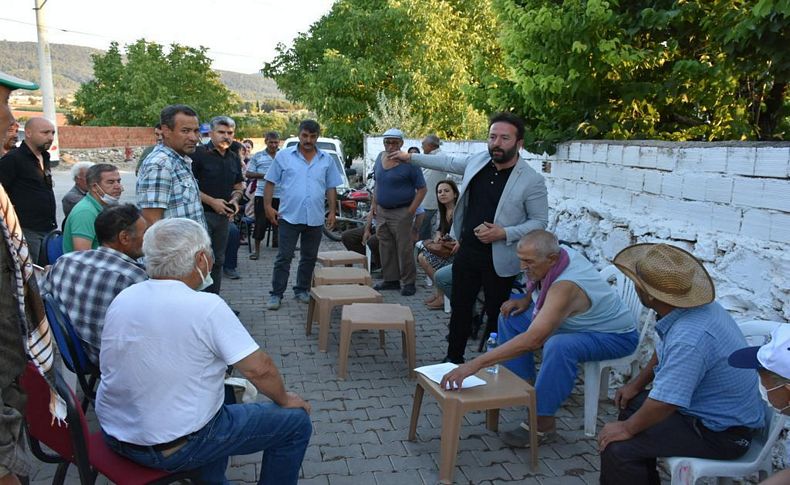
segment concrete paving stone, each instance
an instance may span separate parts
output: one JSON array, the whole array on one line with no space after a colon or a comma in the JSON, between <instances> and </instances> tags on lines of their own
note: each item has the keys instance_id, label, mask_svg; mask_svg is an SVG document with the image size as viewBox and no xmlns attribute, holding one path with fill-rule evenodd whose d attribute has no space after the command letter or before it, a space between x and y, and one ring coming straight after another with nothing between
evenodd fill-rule
<instances>
[{"instance_id":1,"label":"concrete paving stone","mask_svg":"<svg viewBox=\"0 0 790 485\"><path fill-rule=\"evenodd\" d=\"M478 451L474 452L476 458L480 464L482 466L486 467L493 464L513 463L519 461L519 459L513 451L509 449L500 449L502 450L488 451Z\"/></svg>"},{"instance_id":2,"label":"concrete paving stone","mask_svg":"<svg viewBox=\"0 0 790 485\"><path fill-rule=\"evenodd\" d=\"M582 455L585 460L591 464L594 470L599 471L601 467L601 459L596 449L593 453L589 453Z\"/></svg>"},{"instance_id":3,"label":"concrete paving stone","mask_svg":"<svg viewBox=\"0 0 790 485\"><path fill-rule=\"evenodd\" d=\"M339 411L346 410L345 401L341 400L330 400L320 399L318 400L312 400L311 404L313 411L327 411L332 410Z\"/></svg>"},{"instance_id":4,"label":"concrete paving stone","mask_svg":"<svg viewBox=\"0 0 790 485\"><path fill-rule=\"evenodd\" d=\"M572 476L552 477L548 477L538 476L537 479L541 485L580 485L585 483L581 478Z\"/></svg>"},{"instance_id":5,"label":"concrete paving stone","mask_svg":"<svg viewBox=\"0 0 790 485\"><path fill-rule=\"evenodd\" d=\"M364 409L358 409L356 410L332 411L328 411L329 416L329 420L334 422L341 421L363 421L367 419L367 415Z\"/></svg>"},{"instance_id":6,"label":"concrete paving stone","mask_svg":"<svg viewBox=\"0 0 790 485\"><path fill-rule=\"evenodd\" d=\"M386 442L388 443L374 444L362 444L362 449L366 458L372 458L389 455L407 456L408 454L404 446L403 442Z\"/></svg>"},{"instance_id":7,"label":"concrete paving stone","mask_svg":"<svg viewBox=\"0 0 790 485\"><path fill-rule=\"evenodd\" d=\"M592 465L581 456L576 456L557 460L553 459L546 459L542 461L558 476L571 475L573 476L581 474L587 471L595 471Z\"/></svg>"},{"instance_id":8,"label":"concrete paving stone","mask_svg":"<svg viewBox=\"0 0 790 485\"><path fill-rule=\"evenodd\" d=\"M423 439L418 432L417 441L409 441L405 440L400 442L408 452L408 455L413 456L419 456L426 453L437 452L440 450L440 435ZM405 429L404 434L405 436Z\"/></svg>"},{"instance_id":9,"label":"concrete paving stone","mask_svg":"<svg viewBox=\"0 0 790 485\"><path fill-rule=\"evenodd\" d=\"M324 475L320 475L315 477L309 478L300 478L297 485L328 485L329 483L328 477Z\"/></svg>"},{"instance_id":10,"label":"concrete paving stone","mask_svg":"<svg viewBox=\"0 0 790 485\"><path fill-rule=\"evenodd\" d=\"M339 433L336 435L341 445L350 444L357 444L366 443L377 444L381 443L378 435L374 431L356 432L350 433Z\"/></svg>"},{"instance_id":11,"label":"concrete paving stone","mask_svg":"<svg viewBox=\"0 0 790 485\"><path fill-rule=\"evenodd\" d=\"M399 485L410 484L419 485L423 483L422 478L418 472L413 470L398 470L400 471L388 472L378 471L374 473L376 485Z\"/></svg>"},{"instance_id":12,"label":"concrete paving stone","mask_svg":"<svg viewBox=\"0 0 790 485\"><path fill-rule=\"evenodd\" d=\"M356 432L364 432L370 430L386 430L384 431L394 430L391 421L387 418L380 418L382 419L370 420L361 420L352 422L352 426L353 426Z\"/></svg>"},{"instance_id":13,"label":"concrete paving stone","mask_svg":"<svg viewBox=\"0 0 790 485\"><path fill-rule=\"evenodd\" d=\"M438 484L441 485L439 481L438 468L434 469L421 469L423 468L417 470L423 482L424 483L430 485Z\"/></svg>"},{"instance_id":14,"label":"concrete paving stone","mask_svg":"<svg viewBox=\"0 0 790 485\"><path fill-rule=\"evenodd\" d=\"M345 458L353 458L362 456L362 446L359 444L347 444L349 445L333 446L320 446L322 456L324 460L331 460ZM371 444L366 446L372 446Z\"/></svg>"},{"instance_id":15,"label":"concrete paving stone","mask_svg":"<svg viewBox=\"0 0 790 485\"><path fill-rule=\"evenodd\" d=\"M368 416L372 419L389 418L398 417L405 418L406 416L404 410L400 407L389 407L387 408L378 409L376 408L372 408L366 409Z\"/></svg>"},{"instance_id":16,"label":"concrete paving stone","mask_svg":"<svg viewBox=\"0 0 790 485\"><path fill-rule=\"evenodd\" d=\"M477 436L473 436L468 438L459 440L459 450L465 450L478 452L483 451L490 451L484 441Z\"/></svg>"},{"instance_id":17,"label":"concrete paving stone","mask_svg":"<svg viewBox=\"0 0 790 485\"><path fill-rule=\"evenodd\" d=\"M339 390L344 391L342 390L355 389L361 398L373 397L370 395L363 395L362 391L373 386L369 381L347 380L342 381L337 381L337 385Z\"/></svg>"},{"instance_id":18,"label":"concrete paving stone","mask_svg":"<svg viewBox=\"0 0 790 485\"><path fill-rule=\"evenodd\" d=\"M320 393L325 400L339 400L343 401L358 400L359 396L355 389L345 389L343 390L326 390Z\"/></svg>"},{"instance_id":19,"label":"concrete paving stone","mask_svg":"<svg viewBox=\"0 0 790 485\"><path fill-rule=\"evenodd\" d=\"M502 465L514 479L525 480L527 481L524 483L537 483L537 477L546 475L547 470L549 474L553 475L547 468L539 463L538 467L534 472L529 464L525 463L502 463Z\"/></svg>"},{"instance_id":20,"label":"concrete paving stone","mask_svg":"<svg viewBox=\"0 0 790 485\"><path fill-rule=\"evenodd\" d=\"M395 470L389 457L385 456L381 456L376 458L366 458L362 457L358 458L349 458L347 462L351 475L356 476L364 472L391 472Z\"/></svg>"},{"instance_id":21,"label":"concrete paving stone","mask_svg":"<svg viewBox=\"0 0 790 485\"><path fill-rule=\"evenodd\" d=\"M346 460L342 459L337 460L317 461L318 462L308 461L303 461L302 466L302 473L305 478L310 478L323 475L328 475L332 474L339 475L348 475L349 472Z\"/></svg>"},{"instance_id":22,"label":"concrete paving stone","mask_svg":"<svg viewBox=\"0 0 790 485\"><path fill-rule=\"evenodd\" d=\"M307 461L318 462L322 460L319 445L313 445L311 442L306 451L305 455L303 459L303 463Z\"/></svg>"},{"instance_id":23,"label":"concrete paving stone","mask_svg":"<svg viewBox=\"0 0 790 485\"><path fill-rule=\"evenodd\" d=\"M376 408L381 408L382 404L380 398L372 397L373 398L361 399L349 399L345 401L346 409L351 410L361 409Z\"/></svg>"},{"instance_id":24,"label":"concrete paving stone","mask_svg":"<svg viewBox=\"0 0 790 485\"><path fill-rule=\"evenodd\" d=\"M313 423L314 430L314 434L323 433L332 433L353 432L353 427L351 423L345 422L329 422L325 422Z\"/></svg>"},{"instance_id":25,"label":"concrete paving stone","mask_svg":"<svg viewBox=\"0 0 790 485\"><path fill-rule=\"evenodd\" d=\"M423 454L418 456L408 456L404 457L398 456L390 456L389 458L393 465L394 469L399 470L422 469L438 469L438 463L434 461L432 456L429 454Z\"/></svg>"},{"instance_id":26,"label":"concrete paving stone","mask_svg":"<svg viewBox=\"0 0 790 485\"><path fill-rule=\"evenodd\" d=\"M337 434L333 433L319 433L313 435L310 440L311 444L315 445L324 446L341 446L345 444L340 441Z\"/></svg>"},{"instance_id":27,"label":"concrete paving stone","mask_svg":"<svg viewBox=\"0 0 790 485\"><path fill-rule=\"evenodd\" d=\"M385 407L403 406L407 405L410 406L413 402L413 393L407 393L409 394L390 397L387 396L381 397L382 406Z\"/></svg>"},{"instance_id":28,"label":"concrete paving stone","mask_svg":"<svg viewBox=\"0 0 790 485\"><path fill-rule=\"evenodd\" d=\"M257 477L256 466L253 464L246 464L246 465L235 467L230 467L226 472L226 478L231 481L236 482L249 482L253 483L257 481Z\"/></svg>"},{"instance_id":29,"label":"concrete paving stone","mask_svg":"<svg viewBox=\"0 0 790 485\"><path fill-rule=\"evenodd\" d=\"M479 483L485 480L510 480L511 477L505 468L499 464L485 467L475 466L469 466L463 465L457 466L456 474L460 472L473 483Z\"/></svg>"},{"instance_id":30,"label":"concrete paving stone","mask_svg":"<svg viewBox=\"0 0 790 485\"><path fill-rule=\"evenodd\" d=\"M566 458L574 456L579 456L595 452L597 453L597 449L592 446L588 441L580 441L582 440L571 443L556 443L552 444L553 450L562 458Z\"/></svg>"},{"instance_id":31,"label":"concrete paving stone","mask_svg":"<svg viewBox=\"0 0 790 485\"><path fill-rule=\"evenodd\" d=\"M332 485L375 485L376 481L373 472L366 472L359 474L350 476L332 475L329 476L329 484Z\"/></svg>"}]
</instances>

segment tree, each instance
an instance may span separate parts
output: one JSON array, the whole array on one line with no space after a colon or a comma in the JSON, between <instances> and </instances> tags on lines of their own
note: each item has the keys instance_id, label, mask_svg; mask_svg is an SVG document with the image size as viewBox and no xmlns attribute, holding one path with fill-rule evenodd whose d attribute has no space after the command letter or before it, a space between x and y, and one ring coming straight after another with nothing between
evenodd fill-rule
<instances>
[{"instance_id":1,"label":"tree","mask_svg":"<svg viewBox=\"0 0 790 485\"><path fill-rule=\"evenodd\" d=\"M75 95L75 108L70 118L78 124L106 126L151 126L157 122L162 108L170 104L187 104L196 110L201 119L208 119L217 115L230 113L238 102L237 98L220 82L219 75L211 69L211 61L206 55L206 49L202 47L198 49L172 44L167 54L161 45L141 39L125 48L126 63L124 63L117 42L112 42L106 54L92 54L95 80L82 84Z\"/></svg>"},{"instance_id":2,"label":"tree","mask_svg":"<svg viewBox=\"0 0 790 485\"><path fill-rule=\"evenodd\" d=\"M401 129L407 137L419 137L425 134L427 130L421 117L415 114L416 110L405 96L401 96L390 99L384 93L378 93L375 106L369 110L368 115L371 121L370 129L372 133L378 134L382 133L388 129L394 127Z\"/></svg>"},{"instance_id":3,"label":"tree","mask_svg":"<svg viewBox=\"0 0 790 485\"><path fill-rule=\"evenodd\" d=\"M372 121L368 114L376 105L379 93L389 99L407 98L414 111L413 115L423 119L426 127L446 138L476 137L485 132L485 114L472 106L467 96L478 95L472 88L480 82L481 68L497 64L496 18L491 10L490 0L337 0L329 13L313 24L308 33L300 34L290 48L279 44L276 57L261 69L265 76L273 78L289 99L302 104L317 114L327 133L341 137L350 155L359 155L362 147L362 134L371 130Z\"/></svg>"},{"instance_id":4,"label":"tree","mask_svg":"<svg viewBox=\"0 0 790 485\"><path fill-rule=\"evenodd\" d=\"M506 69L485 78L479 89L486 94L475 97L477 106L484 109L514 109L526 118L530 136L527 143L533 151L551 150L556 142L576 138L636 138L677 140L784 139L790 128L787 83L790 72L790 0L761 0L754 2L731 0L660 0L627 2L615 0L494 0L503 31L501 41Z\"/></svg>"}]
</instances>

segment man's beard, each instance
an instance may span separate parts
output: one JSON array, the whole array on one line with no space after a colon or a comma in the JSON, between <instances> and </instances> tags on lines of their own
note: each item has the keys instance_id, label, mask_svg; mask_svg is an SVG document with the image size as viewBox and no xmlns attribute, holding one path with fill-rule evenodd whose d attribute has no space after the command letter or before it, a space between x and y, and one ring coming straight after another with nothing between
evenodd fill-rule
<instances>
[{"instance_id":1,"label":"man's beard","mask_svg":"<svg viewBox=\"0 0 790 485\"><path fill-rule=\"evenodd\" d=\"M509 162L518 152L518 146L514 145L511 149L507 150L497 149L502 151L495 152L490 146L488 149L492 161L497 164L501 164Z\"/></svg>"},{"instance_id":2,"label":"man's beard","mask_svg":"<svg viewBox=\"0 0 790 485\"><path fill-rule=\"evenodd\" d=\"M36 145L37 150L41 153L48 151L52 144L53 143L49 142L47 143L41 144L37 146Z\"/></svg>"}]
</instances>

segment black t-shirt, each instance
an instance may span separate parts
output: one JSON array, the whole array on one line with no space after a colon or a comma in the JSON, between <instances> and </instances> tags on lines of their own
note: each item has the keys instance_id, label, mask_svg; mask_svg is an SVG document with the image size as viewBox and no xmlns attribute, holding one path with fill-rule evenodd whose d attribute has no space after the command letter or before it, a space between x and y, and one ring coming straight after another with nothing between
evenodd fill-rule
<instances>
[{"instance_id":1,"label":"black t-shirt","mask_svg":"<svg viewBox=\"0 0 790 485\"><path fill-rule=\"evenodd\" d=\"M222 156L210 141L206 146L198 146L195 153L189 156L192 160L192 170L198 184L200 191L212 197L229 201L235 184L242 182L240 160L238 154L228 148ZM203 204L205 210L213 213L213 209Z\"/></svg>"},{"instance_id":2,"label":"black t-shirt","mask_svg":"<svg viewBox=\"0 0 790 485\"><path fill-rule=\"evenodd\" d=\"M0 160L0 181L14 206L22 228L42 232L51 230L56 228L56 204L50 167L50 155L46 151L42 153L44 170L41 169L37 158L25 142L9 152Z\"/></svg>"},{"instance_id":3,"label":"black t-shirt","mask_svg":"<svg viewBox=\"0 0 790 485\"><path fill-rule=\"evenodd\" d=\"M491 252L491 244L483 244L474 233L474 229L484 222L493 223L497 207L505 186L514 167L498 170L493 162L490 162L473 177L468 188L468 202L465 212L461 234L462 246L466 249Z\"/></svg>"}]
</instances>

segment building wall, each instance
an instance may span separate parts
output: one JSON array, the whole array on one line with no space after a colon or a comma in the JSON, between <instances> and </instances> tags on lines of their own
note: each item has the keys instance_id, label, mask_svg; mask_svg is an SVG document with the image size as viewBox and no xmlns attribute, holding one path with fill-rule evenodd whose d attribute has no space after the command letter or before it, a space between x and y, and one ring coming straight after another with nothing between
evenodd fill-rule
<instances>
[{"instance_id":1,"label":"building wall","mask_svg":"<svg viewBox=\"0 0 790 485\"><path fill-rule=\"evenodd\" d=\"M104 127L82 126L58 126L58 133L59 140L62 150L77 149L123 147L137 147L155 144L153 129L146 127Z\"/></svg>"},{"instance_id":2,"label":"building wall","mask_svg":"<svg viewBox=\"0 0 790 485\"><path fill-rule=\"evenodd\" d=\"M684 248L703 261L715 282L718 300L741 319L754 318L790 321L790 143L697 143L585 141L562 143L554 156L538 156L523 152L530 165L545 176L549 193L550 217L549 229L584 252L599 267L608 264L621 249L636 242L665 242ZM484 150L484 142L445 142L441 149L447 153ZM365 147L372 160L382 148L381 137L367 137ZM403 146L414 146L414 141L408 139Z\"/></svg>"}]
</instances>

